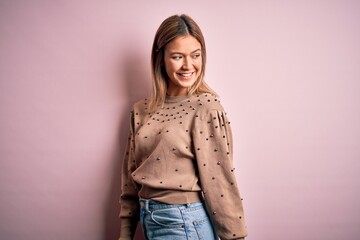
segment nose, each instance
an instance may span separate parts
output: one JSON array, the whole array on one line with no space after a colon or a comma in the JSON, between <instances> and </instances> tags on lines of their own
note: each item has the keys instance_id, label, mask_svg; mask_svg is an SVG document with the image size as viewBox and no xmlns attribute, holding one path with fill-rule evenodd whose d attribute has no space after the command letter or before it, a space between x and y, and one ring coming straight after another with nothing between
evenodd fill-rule
<instances>
[{"instance_id":1,"label":"nose","mask_svg":"<svg viewBox=\"0 0 360 240\"><path fill-rule=\"evenodd\" d=\"M191 64L192 64L191 58L187 57L185 57L184 60L182 68L185 69L190 69L191 68Z\"/></svg>"}]
</instances>

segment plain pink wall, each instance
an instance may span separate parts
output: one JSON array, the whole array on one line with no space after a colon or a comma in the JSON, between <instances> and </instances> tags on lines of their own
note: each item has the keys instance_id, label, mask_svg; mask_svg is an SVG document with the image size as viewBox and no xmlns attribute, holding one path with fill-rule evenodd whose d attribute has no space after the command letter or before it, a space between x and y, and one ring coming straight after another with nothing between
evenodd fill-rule
<instances>
[{"instance_id":1,"label":"plain pink wall","mask_svg":"<svg viewBox=\"0 0 360 240\"><path fill-rule=\"evenodd\" d=\"M250 240L301 240L305 239L350 240L359 239L360 232L360 2L347 0L299 1L280 0L217 1L96 1L22 1L0 0L0 238L8 240L86 239L91 240L116 239L119 231L118 210L120 167L128 126L129 109L133 102L145 96L150 88L150 49L155 31L163 19L175 13L188 13L200 24L206 39L208 50L207 81L222 97L222 101L233 123L238 178L244 200ZM143 239L139 232L137 239Z\"/></svg>"}]
</instances>

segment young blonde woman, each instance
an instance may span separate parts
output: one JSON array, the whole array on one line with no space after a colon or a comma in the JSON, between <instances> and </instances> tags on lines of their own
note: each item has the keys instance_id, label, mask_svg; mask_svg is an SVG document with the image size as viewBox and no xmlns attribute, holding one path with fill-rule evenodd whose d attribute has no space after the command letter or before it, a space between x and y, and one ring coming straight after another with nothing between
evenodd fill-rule
<instances>
[{"instance_id":1,"label":"young blonde woman","mask_svg":"<svg viewBox=\"0 0 360 240\"><path fill-rule=\"evenodd\" d=\"M207 86L204 80L206 57L205 41L199 26L187 15L174 15L164 20L156 33L152 49L151 61L152 65L153 89L151 97L135 103L131 115L131 125L125 157L123 161L122 178L121 210L120 211L121 227L120 240L132 240L139 220L147 240L168 240L202 239L206 240L225 239L243 239L247 234L244 219L242 202L237 185L232 161L233 145L229 120L215 92Z\"/></svg>"}]
</instances>

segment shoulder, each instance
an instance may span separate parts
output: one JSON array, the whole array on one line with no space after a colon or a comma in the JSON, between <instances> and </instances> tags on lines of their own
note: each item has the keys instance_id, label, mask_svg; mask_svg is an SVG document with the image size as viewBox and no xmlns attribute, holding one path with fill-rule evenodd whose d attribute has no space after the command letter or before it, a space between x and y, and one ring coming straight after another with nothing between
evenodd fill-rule
<instances>
[{"instance_id":1,"label":"shoulder","mask_svg":"<svg viewBox=\"0 0 360 240\"><path fill-rule=\"evenodd\" d=\"M132 110L135 115L143 115L147 112L148 108L148 98L144 98L144 99L139 100L133 104L133 110Z\"/></svg>"},{"instance_id":2,"label":"shoulder","mask_svg":"<svg viewBox=\"0 0 360 240\"><path fill-rule=\"evenodd\" d=\"M221 103L221 101L219 97L212 94L206 93L205 93L198 96L198 100L199 104L198 113L201 117L202 119L206 116L213 112L221 112L221 113L225 112L225 111Z\"/></svg>"}]
</instances>

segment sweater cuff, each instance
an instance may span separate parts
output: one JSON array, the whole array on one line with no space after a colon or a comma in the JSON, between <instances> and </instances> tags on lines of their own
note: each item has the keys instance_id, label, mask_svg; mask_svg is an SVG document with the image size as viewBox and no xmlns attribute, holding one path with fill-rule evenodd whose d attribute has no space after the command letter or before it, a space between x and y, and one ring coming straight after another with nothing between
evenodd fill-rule
<instances>
[{"instance_id":1,"label":"sweater cuff","mask_svg":"<svg viewBox=\"0 0 360 240\"><path fill-rule=\"evenodd\" d=\"M120 223L121 223L120 233L120 237L119 240L132 240L136 230L137 224L133 219L121 219Z\"/></svg>"}]
</instances>

